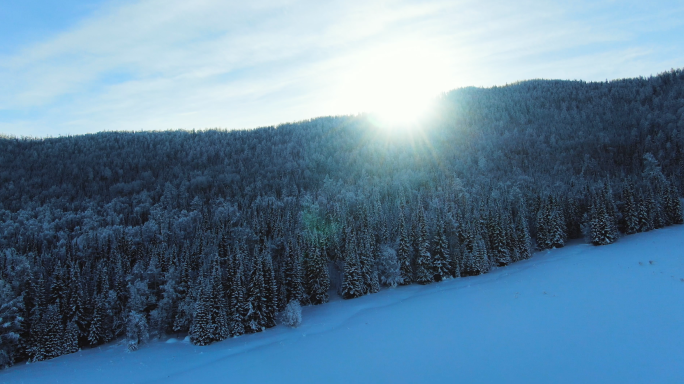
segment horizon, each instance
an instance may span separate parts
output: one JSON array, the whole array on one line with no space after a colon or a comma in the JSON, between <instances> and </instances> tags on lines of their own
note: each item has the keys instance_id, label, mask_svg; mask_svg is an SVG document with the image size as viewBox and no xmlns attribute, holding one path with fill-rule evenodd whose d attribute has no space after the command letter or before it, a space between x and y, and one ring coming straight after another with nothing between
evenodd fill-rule
<instances>
[{"instance_id":1,"label":"horizon","mask_svg":"<svg viewBox=\"0 0 684 384\"><path fill-rule=\"evenodd\" d=\"M514 6L502 2L392 1L315 3L307 1L266 1L243 5L208 0L198 3L115 0L71 1L55 5L43 0L33 0L7 6L0 14L0 81L5 85L0 92L0 135L19 137L56 137L108 131L152 131L226 129L255 129L328 116L350 116L368 113L380 115L391 123L415 119L428 108L428 103L440 94L467 87L491 87L538 79L580 80L589 82L654 76L682 66L684 59L684 42L676 37L684 34L684 4L663 1L658 7L634 2L616 4L612 1L573 3L528 1Z\"/></svg>"},{"instance_id":2,"label":"horizon","mask_svg":"<svg viewBox=\"0 0 684 384\"><path fill-rule=\"evenodd\" d=\"M107 133L150 133L183 132L191 133L213 131L229 132L234 131L246 131L262 129L275 128L285 125L294 124L294 125L319 119L332 118L356 118L360 117L373 118L375 114L371 111L363 111L363 112L333 115L326 115L314 116L297 120L280 122L275 124L236 128L215 127L193 128L170 128L129 130L125 129L104 130L79 133L62 133L55 135L36 136L16 134L0 132L0 139L14 139L39 140ZM486 90L496 88L501 88L518 85L527 82L540 81L582 82L587 84L596 83L598 84L616 82L627 80L644 79L654 78L672 71L684 71L684 67L680 67L662 71L646 76L627 77L601 80L565 79L539 78L533 78L515 81L501 85L496 84L487 86L464 86L445 91L433 98L435 100L439 99L453 92L473 88ZM401 123L392 122L384 124L390 128Z\"/></svg>"}]
</instances>

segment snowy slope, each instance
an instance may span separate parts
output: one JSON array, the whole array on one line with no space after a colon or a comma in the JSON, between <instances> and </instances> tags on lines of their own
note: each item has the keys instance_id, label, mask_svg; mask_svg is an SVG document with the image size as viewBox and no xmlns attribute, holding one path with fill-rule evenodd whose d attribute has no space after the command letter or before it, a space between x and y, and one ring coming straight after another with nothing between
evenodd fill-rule
<instances>
[{"instance_id":1,"label":"snowy slope","mask_svg":"<svg viewBox=\"0 0 684 384\"><path fill-rule=\"evenodd\" d=\"M571 383L684 383L684 225L621 238L616 244L602 247L579 244L537 254L532 258L481 276L456 279L432 285L403 287L349 301L338 300L322 306L304 308L304 323L297 330L280 326L260 334L243 336L206 347L196 347L186 342L154 342L133 353L126 352L123 345L111 345L33 364L23 364L0 372L0 383L180 383L203 382L268 383L444 382Z\"/></svg>"}]
</instances>

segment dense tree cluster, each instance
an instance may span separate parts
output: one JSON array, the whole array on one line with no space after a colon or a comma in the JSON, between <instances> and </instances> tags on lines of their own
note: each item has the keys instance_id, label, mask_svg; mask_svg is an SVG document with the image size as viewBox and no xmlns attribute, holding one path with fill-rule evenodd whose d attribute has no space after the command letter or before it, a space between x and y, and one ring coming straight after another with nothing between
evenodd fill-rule
<instances>
[{"instance_id":1,"label":"dense tree cluster","mask_svg":"<svg viewBox=\"0 0 684 384\"><path fill-rule=\"evenodd\" d=\"M655 77L595 83L536 80L487 89L465 88L443 95L431 120L391 135L367 116L328 117L248 131L116 132L44 139L0 138L0 367L22 360L40 361L125 337L131 351L150 338L185 332L199 346L275 326L278 316L294 327L301 321L299 305L325 304L333 293L349 299L377 292L381 286L424 284L462 276L476 275L530 257L533 248L550 249L582 236L595 245L611 244L621 236L683 222L680 192L684 186L684 71L674 70Z\"/></svg>"}]
</instances>

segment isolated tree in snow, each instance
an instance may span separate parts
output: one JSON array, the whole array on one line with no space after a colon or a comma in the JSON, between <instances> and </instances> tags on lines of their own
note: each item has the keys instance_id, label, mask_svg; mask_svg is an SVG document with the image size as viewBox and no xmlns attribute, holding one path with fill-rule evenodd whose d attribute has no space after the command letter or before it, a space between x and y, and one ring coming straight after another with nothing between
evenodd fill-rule
<instances>
[{"instance_id":1,"label":"isolated tree in snow","mask_svg":"<svg viewBox=\"0 0 684 384\"><path fill-rule=\"evenodd\" d=\"M385 244L380 247L380 250L378 264L379 275L381 283L390 287L395 287L403 283L403 280L401 272L401 266L398 259L396 251L389 246Z\"/></svg>"},{"instance_id":2,"label":"isolated tree in snow","mask_svg":"<svg viewBox=\"0 0 684 384\"><path fill-rule=\"evenodd\" d=\"M293 300L288 303L285 308L280 315L281 321L282 323L291 327L295 328L301 325L302 319L302 309L300 304L298 300Z\"/></svg>"}]
</instances>

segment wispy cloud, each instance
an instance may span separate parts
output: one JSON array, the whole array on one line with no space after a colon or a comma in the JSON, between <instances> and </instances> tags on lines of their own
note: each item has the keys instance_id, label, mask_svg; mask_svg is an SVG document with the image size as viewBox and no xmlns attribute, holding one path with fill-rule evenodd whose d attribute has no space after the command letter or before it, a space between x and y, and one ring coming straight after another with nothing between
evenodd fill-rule
<instances>
[{"instance_id":1,"label":"wispy cloud","mask_svg":"<svg viewBox=\"0 0 684 384\"><path fill-rule=\"evenodd\" d=\"M666 11L641 7L637 3L611 2L572 3L481 1L298 1L294 0L229 2L216 0L114 2L71 28L0 59L0 132L39 136L91 132L116 129L125 130L222 127L227 128L247 128L325 115L361 112L365 90L357 83L379 57L411 58L412 54L428 56L415 62L434 74L430 90L445 91L459 86L500 84L528 78L579 78L590 80L652 74L684 63L684 43L672 35L684 35L684 6L673 1ZM418 67L406 77L421 74Z\"/></svg>"}]
</instances>

